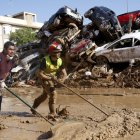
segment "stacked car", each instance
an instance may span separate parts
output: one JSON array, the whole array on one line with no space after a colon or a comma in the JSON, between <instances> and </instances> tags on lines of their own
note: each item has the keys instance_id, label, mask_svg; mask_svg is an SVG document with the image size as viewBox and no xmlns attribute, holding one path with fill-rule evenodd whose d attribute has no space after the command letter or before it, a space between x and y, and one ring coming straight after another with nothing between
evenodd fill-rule
<instances>
[{"instance_id":1,"label":"stacked car","mask_svg":"<svg viewBox=\"0 0 140 140\"><path fill-rule=\"evenodd\" d=\"M90 9L86 12L85 12L84 16L92 21L91 25L89 26L94 29L94 31L98 30L101 37L102 38L107 42L112 41L116 39L117 39L123 35L123 34L120 24L114 11L113 11L108 8L102 6L100 7L95 6L97 7L94 7Z\"/></svg>"},{"instance_id":2,"label":"stacked car","mask_svg":"<svg viewBox=\"0 0 140 140\"><path fill-rule=\"evenodd\" d=\"M130 30L136 30L140 29L140 10L136 10L138 11L134 11L122 14L117 16L120 23L124 31L124 32L128 33L126 32L130 32Z\"/></svg>"}]
</instances>

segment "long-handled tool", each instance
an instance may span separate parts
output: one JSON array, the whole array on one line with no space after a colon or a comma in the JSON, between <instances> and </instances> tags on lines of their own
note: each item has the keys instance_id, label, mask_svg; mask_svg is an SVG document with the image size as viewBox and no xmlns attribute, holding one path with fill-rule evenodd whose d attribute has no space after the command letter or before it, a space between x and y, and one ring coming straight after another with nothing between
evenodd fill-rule
<instances>
[{"instance_id":1,"label":"long-handled tool","mask_svg":"<svg viewBox=\"0 0 140 140\"><path fill-rule=\"evenodd\" d=\"M30 105L25 101L22 99L20 99L22 98L17 95L12 91L8 88L6 87L4 87L4 88L16 97L21 101L27 106L32 109L32 110L36 112L37 115L41 117L46 121L50 123L51 125L55 125L53 123L49 121L49 120L39 113Z\"/></svg>"},{"instance_id":2,"label":"long-handled tool","mask_svg":"<svg viewBox=\"0 0 140 140\"><path fill-rule=\"evenodd\" d=\"M79 94L74 91L70 88L66 86L66 85L62 83L57 80L56 81L56 82L63 86L78 96L87 102L91 105L93 106L107 116L109 116L109 115L99 108L89 101Z\"/></svg>"}]
</instances>

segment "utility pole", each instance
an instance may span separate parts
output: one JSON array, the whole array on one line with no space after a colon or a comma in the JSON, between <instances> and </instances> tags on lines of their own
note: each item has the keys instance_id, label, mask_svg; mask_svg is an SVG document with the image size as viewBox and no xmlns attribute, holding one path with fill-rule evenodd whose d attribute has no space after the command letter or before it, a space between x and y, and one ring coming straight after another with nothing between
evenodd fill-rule
<instances>
[{"instance_id":1,"label":"utility pole","mask_svg":"<svg viewBox=\"0 0 140 140\"><path fill-rule=\"evenodd\" d=\"M127 8L126 6L127 10L127 14L128 12L128 0L126 0L126 4Z\"/></svg>"}]
</instances>

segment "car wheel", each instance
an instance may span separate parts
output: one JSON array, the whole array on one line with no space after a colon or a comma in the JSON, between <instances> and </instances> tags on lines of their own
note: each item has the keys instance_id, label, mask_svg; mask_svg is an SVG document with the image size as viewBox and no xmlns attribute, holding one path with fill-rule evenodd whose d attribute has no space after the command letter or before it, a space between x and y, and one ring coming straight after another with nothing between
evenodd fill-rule
<instances>
[{"instance_id":1,"label":"car wheel","mask_svg":"<svg viewBox=\"0 0 140 140\"><path fill-rule=\"evenodd\" d=\"M109 70L110 66L109 65L108 59L106 57L102 56L98 56L95 61L96 61L96 65L101 65L99 66L106 65L108 70Z\"/></svg>"}]
</instances>

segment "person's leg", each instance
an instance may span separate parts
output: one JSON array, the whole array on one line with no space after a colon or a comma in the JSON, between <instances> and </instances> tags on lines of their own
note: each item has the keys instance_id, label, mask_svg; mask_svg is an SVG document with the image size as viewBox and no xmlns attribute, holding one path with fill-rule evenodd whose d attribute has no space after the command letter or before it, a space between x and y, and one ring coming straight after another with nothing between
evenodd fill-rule
<instances>
[{"instance_id":1,"label":"person's leg","mask_svg":"<svg viewBox=\"0 0 140 140\"><path fill-rule=\"evenodd\" d=\"M1 111L2 99L2 90L0 88L0 111Z\"/></svg>"},{"instance_id":2,"label":"person's leg","mask_svg":"<svg viewBox=\"0 0 140 140\"><path fill-rule=\"evenodd\" d=\"M56 111L55 110L55 106L57 97L57 93L58 92L54 91L50 93L49 98L49 106L50 114L55 115Z\"/></svg>"},{"instance_id":3,"label":"person's leg","mask_svg":"<svg viewBox=\"0 0 140 140\"><path fill-rule=\"evenodd\" d=\"M47 94L44 90L43 93L35 99L32 107L35 108L36 108L43 102L47 99Z\"/></svg>"},{"instance_id":4,"label":"person's leg","mask_svg":"<svg viewBox=\"0 0 140 140\"><path fill-rule=\"evenodd\" d=\"M35 109L43 102L46 100L49 92L49 88L48 83L47 81L44 81L40 79L41 84L43 88L43 93L35 99L32 107ZM36 113L32 108L31 111L33 114L37 114Z\"/></svg>"},{"instance_id":5,"label":"person's leg","mask_svg":"<svg viewBox=\"0 0 140 140\"><path fill-rule=\"evenodd\" d=\"M45 91L44 89L43 92L43 93L35 99L32 107L33 108L36 109L40 104L46 100L48 95ZM36 112L32 109L31 110L32 114L36 114Z\"/></svg>"},{"instance_id":6,"label":"person's leg","mask_svg":"<svg viewBox=\"0 0 140 140\"><path fill-rule=\"evenodd\" d=\"M1 110L2 100L2 96L0 96L0 112Z\"/></svg>"}]
</instances>

